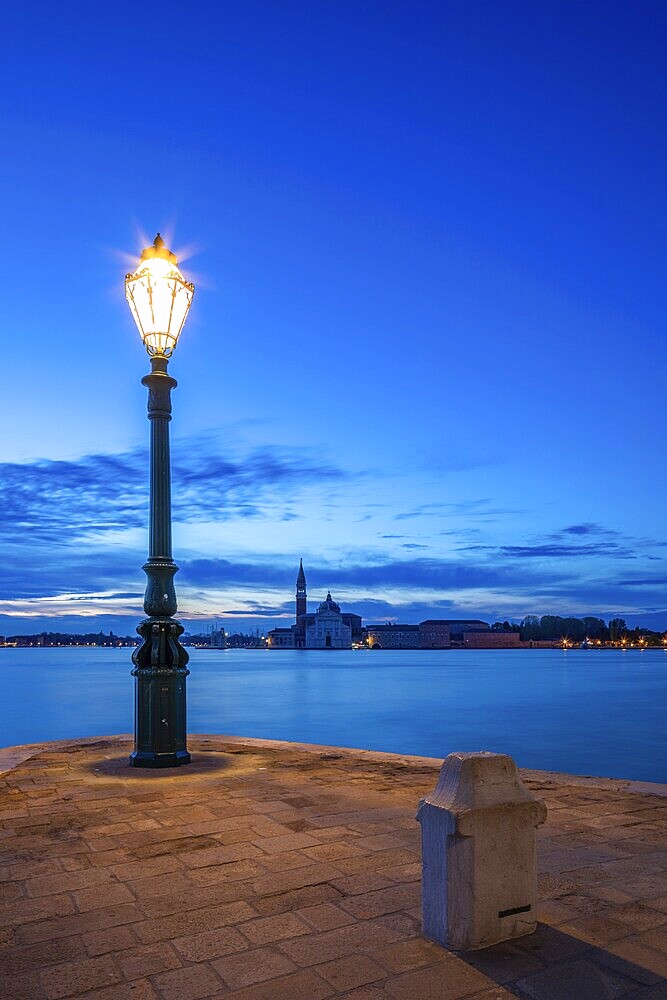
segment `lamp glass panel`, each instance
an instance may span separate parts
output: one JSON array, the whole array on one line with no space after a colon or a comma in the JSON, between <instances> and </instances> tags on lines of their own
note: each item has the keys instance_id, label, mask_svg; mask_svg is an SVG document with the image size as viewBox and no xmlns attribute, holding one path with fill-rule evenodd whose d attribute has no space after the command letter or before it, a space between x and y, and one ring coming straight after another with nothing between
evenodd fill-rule
<instances>
[{"instance_id":1,"label":"lamp glass panel","mask_svg":"<svg viewBox=\"0 0 667 1000\"><path fill-rule=\"evenodd\" d=\"M126 296L141 336L149 354L169 356L175 347L186 318L193 296L193 286L186 281L176 265L162 258L150 258L141 262L134 273L126 278Z\"/></svg>"}]
</instances>

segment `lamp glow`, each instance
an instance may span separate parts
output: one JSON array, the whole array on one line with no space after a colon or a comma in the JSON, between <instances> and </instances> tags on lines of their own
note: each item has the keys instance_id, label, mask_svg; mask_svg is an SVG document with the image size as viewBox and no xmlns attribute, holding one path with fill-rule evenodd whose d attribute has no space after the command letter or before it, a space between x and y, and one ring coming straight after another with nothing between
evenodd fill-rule
<instances>
[{"instance_id":1,"label":"lamp glow","mask_svg":"<svg viewBox=\"0 0 667 1000\"><path fill-rule=\"evenodd\" d=\"M169 358L174 350L183 327L194 295L194 285L186 280L177 265L177 256L164 246L164 242L159 233L155 237L153 245L143 250L139 263L135 271L126 275L125 282L126 297L141 337L149 355Z\"/></svg>"}]
</instances>

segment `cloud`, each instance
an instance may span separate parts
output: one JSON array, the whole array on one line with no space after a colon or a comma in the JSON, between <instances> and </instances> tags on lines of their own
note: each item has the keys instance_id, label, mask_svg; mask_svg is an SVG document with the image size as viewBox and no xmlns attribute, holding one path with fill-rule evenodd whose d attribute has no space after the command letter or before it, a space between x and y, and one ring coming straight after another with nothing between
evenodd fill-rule
<instances>
[{"instance_id":1,"label":"cloud","mask_svg":"<svg viewBox=\"0 0 667 1000\"><path fill-rule=\"evenodd\" d=\"M40 460L30 463L0 463L0 537L11 541L23 537L30 540L61 544L107 532L146 527L148 492L148 454L143 448L116 455L87 455L75 461ZM175 442L172 463L174 522L205 522L262 516L268 510L277 518L287 521L296 517L285 499L286 490L344 481L349 475L321 458L317 452L307 449L261 448L236 457L207 436Z\"/></svg>"},{"instance_id":2,"label":"cloud","mask_svg":"<svg viewBox=\"0 0 667 1000\"><path fill-rule=\"evenodd\" d=\"M263 605L250 603L245 609L231 609L227 608L222 611L221 617L228 617L226 616L249 618L267 618L274 619L288 613L293 615L295 610L294 602L289 602L289 604L275 605Z\"/></svg>"},{"instance_id":3,"label":"cloud","mask_svg":"<svg viewBox=\"0 0 667 1000\"><path fill-rule=\"evenodd\" d=\"M314 560L306 569L311 600L315 600L330 587L345 601L383 600L395 610L419 599L420 606L433 608L439 600L450 604L495 594L506 605L514 603L517 614L529 608L552 610L556 603L583 610L601 605L635 607L638 590L652 606L660 606L663 578L640 577L625 579L615 584L612 579L585 580L578 571L569 572L567 565L543 567L538 559L527 560L495 550L492 559L431 558L422 556L410 559L364 559L362 553L351 554L347 562L336 565ZM26 607L61 598L63 604L118 605L141 607L140 574L141 556L132 552L72 553L66 550L35 566L17 565L3 576L0 595L7 611L9 603ZM291 613L296 569L291 557L277 555L270 559L252 561L215 558L188 558L179 560L181 571L176 580L181 606L207 608L214 602L232 609L229 613L261 617ZM242 597L237 605L219 595ZM276 602L264 598L275 595Z\"/></svg>"},{"instance_id":4,"label":"cloud","mask_svg":"<svg viewBox=\"0 0 667 1000\"><path fill-rule=\"evenodd\" d=\"M431 617L451 617L456 608L455 602L443 599L426 602L410 601L393 603L385 600L375 599L365 599L346 603L342 610L361 615L364 620L370 622L378 622L389 619L409 623L416 623Z\"/></svg>"},{"instance_id":5,"label":"cloud","mask_svg":"<svg viewBox=\"0 0 667 1000\"><path fill-rule=\"evenodd\" d=\"M498 544L485 527L493 518L518 513L486 499L427 502L399 511L391 502L361 505L363 510L384 511L388 531L379 536L404 556L377 557L375 532L367 553L356 547L331 562L312 554L307 571L312 604L331 587L347 608L369 617L415 619L437 616L478 615L490 607L505 617L530 611L587 613L613 607L629 612L663 605L666 581L637 560L655 558L650 549L666 543L630 537L591 520L572 523L536 537L518 537L518 544ZM119 455L89 455L77 460L0 464L0 536L3 542L3 572L0 582L1 610L14 614L141 614L147 511L148 455L137 448ZM278 544L280 522L296 520L300 494L318 490L318 511L343 519L352 512L348 490L332 497L332 486L345 486L352 477L313 449L264 448L240 452L208 436L175 441L173 449L174 521L185 524L259 518L270 520ZM178 559L181 570L176 582L181 606L192 609L190 618L207 617L214 606L233 620L277 621L292 614L297 557L279 552L216 558L195 548ZM432 530L394 535L388 521L392 516L398 521L429 517ZM448 557L436 555L441 535L455 535L460 546ZM622 577L608 567L627 561ZM294 545L294 531L288 524L285 536ZM629 574L629 560L635 560L636 574ZM413 525L395 525L398 532Z\"/></svg>"},{"instance_id":6,"label":"cloud","mask_svg":"<svg viewBox=\"0 0 667 1000\"><path fill-rule=\"evenodd\" d=\"M570 535L600 535L609 536L618 535L618 532L612 530L604 527L597 523L586 522L584 523L571 525L553 533L551 537L555 538Z\"/></svg>"},{"instance_id":7,"label":"cloud","mask_svg":"<svg viewBox=\"0 0 667 1000\"><path fill-rule=\"evenodd\" d=\"M521 546L501 546L496 550L503 555L512 558L564 558L602 556L610 556L621 559L633 559L637 558L635 553L615 543L598 542L590 544L576 545L554 544L541 544Z\"/></svg>"},{"instance_id":8,"label":"cloud","mask_svg":"<svg viewBox=\"0 0 667 1000\"><path fill-rule=\"evenodd\" d=\"M234 562L220 558L200 558L189 560L180 560L181 572L181 579L196 587L239 587L243 588L254 587L280 591L293 591L298 567L291 563L282 563L277 560L269 562Z\"/></svg>"},{"instance_id":9,"label":"cloud","mask_svg":"<svg viewBox=\"0 0 667 1000\"><path fill-rule=\"evenodd\" d=\"M488 498L477 499L454 502L432 502L421 504L411 510L400 512L394 516L394 520L399 521L427 517L461 517L491 520L500 516L520 514L522 510L499 507L492 507L492 501Z\"/></svg>"},{"instance_id":10,"label":"cloud","mask_svg":"<svg viewBox=\"0 0 667 1000\"><path fill-rule=\"evenodd\" d=\"M131 599L138 591L137 585L143 578L140 568L145 558L145 552L106 547L98 551L63 543L59 545L34 544L32 537L27 537L23 545L6 545L5 562L0 579L0 601L27 600L63 594L105 595L98 600L109 600L111 594L116 595L115 599Z\"/></svg>"},{"instance_id":11,"label":"cloud","mask_svg":"<svg viewBox=\"0 0 667 1000\"><path fill-rule=\"evenodd\" d=\"M70 595L70 602L94 600L105 601L134 600L143 598L143 592L108 592L106 593L99 593L77 594Z\"/></svg>"},{"instance_id":12,"label":"cloud","mask_svg":"<svg viewBox=\"0 0 667 1000\"><path fill-rule=\"evenodd\" d=\"M642 609L658 611L665 606L665 576L616 578L599 574L587 580L578 569L568 570L568 565L546 568L537 560L528 561L497 556L488 562L419 558L368 563L358 551L346 564L335 566L316 560L306 566L311 610L330 588L345 610L361 614L367 620L395 619L412 622L431 617L480 617L486 620L523 617L526 613L599 614L609 618L608 608L625 615L641 613ZM254 562L217 559L184 560L176 585L184 620L211 620L214 616L238 622L236 627L252 628L253 619L264 628L293 619L295 567L290 558L278 556L270 561ZM128 618L124 630L131 631L142 610L138 591L116 588L67 591L55 588L62 597L50 597L36 576L32 588L34 596L23 600L3 601L0 611L12 611L14 625L4 624L5 633L37 630L36 621L46 622L48 616L87 614L113 613ZM74 567L96 583L98 558L91 553L88 567L83 559ZM136 583L138 568L134 565L129 578ZM58 629L58 618L54 616L50 627Z\"/></svg>"},{"instance_id":13,"label":"cloud","mask_svg":"<svg viewBox=\"0 0 667 1000\"><path fill-rule=\"evenodd\" d=\"M411 590L424 589L437 591L474 589L514 585L522 580L527 587L529 578L525 570L518 571L509 565L434 558L398 559L369 562L362 559L360 552L343 565L307 565L306 570L310 592L314 593L316 589L326 590L327 586L374 592L391 589L404 588L407 595ZM264 587L271 590L293 592L296 566L291 562L234 562L223 559L180 560L182 581L197 587ZM551 578L558 579L558 574L550 573Z\"/></svg>"},{"instance_id":14,"label":"cloud","mask_svg":"<svg viewBox=\"0 0 667 1000\"><path fill-rule=\"evenodd\" d=\"M479 543L459 546L457 552L484 552L497 557L512 559L545 559L602 558L629 560L640 558L653 559L661 558L649 554L646 550L656 547L663 547L665 543L648 538L635 538L595 522L582 522L557 529L534 539L530 544L498 545Z\"/></svg>"}]
</instances>

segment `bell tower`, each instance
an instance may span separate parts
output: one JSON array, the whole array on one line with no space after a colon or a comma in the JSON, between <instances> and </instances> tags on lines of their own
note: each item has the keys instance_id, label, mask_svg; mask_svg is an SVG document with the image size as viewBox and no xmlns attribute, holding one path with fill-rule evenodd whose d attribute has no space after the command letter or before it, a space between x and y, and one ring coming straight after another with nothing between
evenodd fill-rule
<instances>
[{"instance_id":1,"label":"bell tower","mask_svg":"<svg viewBox=\"0 0 667 1000\"><path fill-rule=\"evenodd\" d=\"M300 617L306 614L307 597L306 590L306 580L301 559L296 585L296 618L298 623Z\"/></svg>"}]
</instances>

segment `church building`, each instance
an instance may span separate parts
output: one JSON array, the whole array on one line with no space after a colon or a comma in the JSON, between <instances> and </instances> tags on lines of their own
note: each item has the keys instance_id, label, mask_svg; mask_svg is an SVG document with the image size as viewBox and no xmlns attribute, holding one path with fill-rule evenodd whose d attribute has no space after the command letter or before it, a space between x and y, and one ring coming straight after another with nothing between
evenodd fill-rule
<instances>
[{"instance_id":1,"label":"church building","mask_svg":"<svg viewBox=\"0 0 667 1000\"><path fill-rule=\"evenodd\" d=\"M361 637L361 616L341 612L340 606L333 600L330 591L315 613L307 614L307 602L306 579L301 560L296 583L296 622L292 627L272 629L268 634L268 648L350 649L353 641L359 641Z\"/></svg>"},{"instance_id":2,"label":"church building","mask_svg":"<svg viewBox=\"0 0 667 1000\"><path fill-rule=\"evenodd\" d=\"M326 648L349 649L352 644L352 628L344 619L339 606L332 598L329 591L325 600L320 604L316 614L309 616L311 620L306 626L306 648Z\"/></svg>"}]
</instances>

